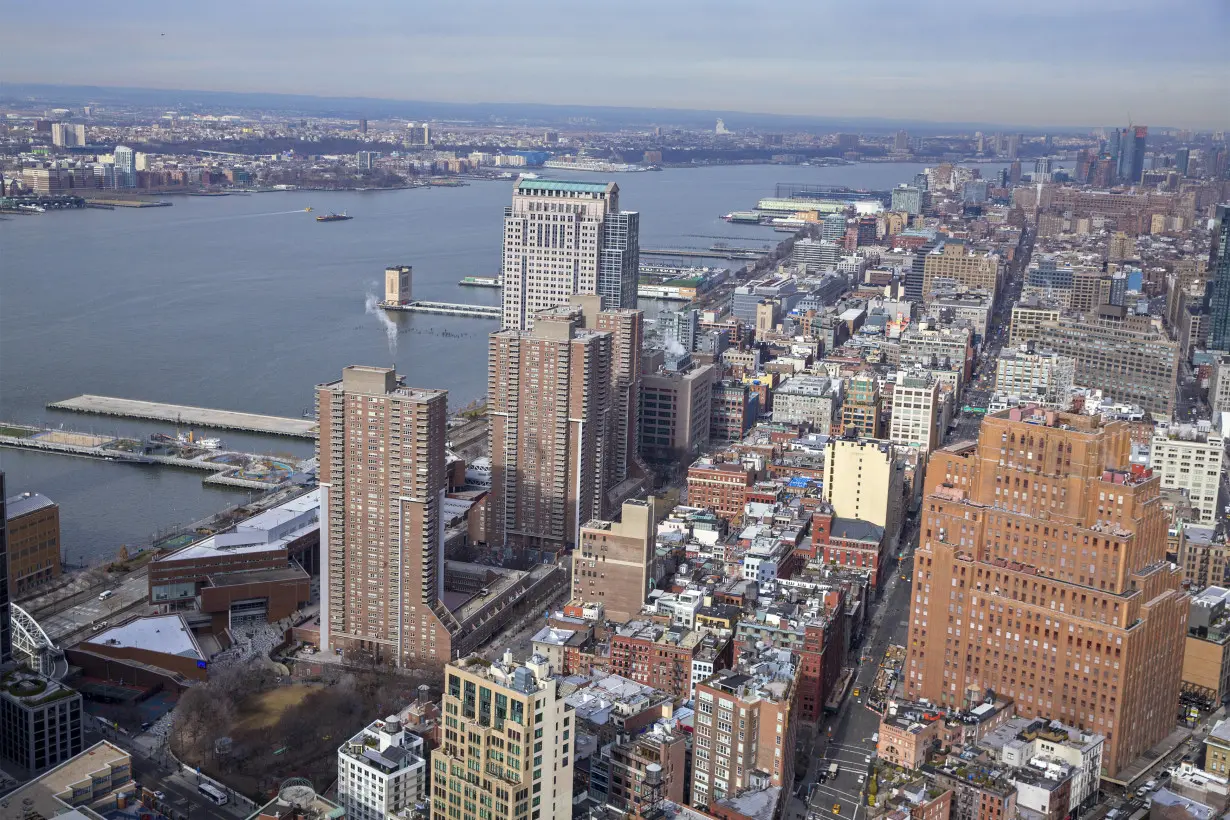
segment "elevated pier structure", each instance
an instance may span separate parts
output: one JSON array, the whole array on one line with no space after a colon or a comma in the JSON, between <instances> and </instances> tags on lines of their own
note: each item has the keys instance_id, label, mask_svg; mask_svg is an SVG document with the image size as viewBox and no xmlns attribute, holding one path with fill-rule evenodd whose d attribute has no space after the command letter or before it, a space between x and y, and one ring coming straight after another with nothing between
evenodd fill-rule
<instances>
[{"instance_id":1,"label":"elevated pier structure","mask_svg":"<svg viewBox=\"0 0 1230 820\"><path fill-rule=\"evenodd\" d=\"M48 403L47 408L118 417L163 421L194 427L205 427L309 439L315 439L317 426L314 420L258 414L86 394L66 400Z\"/></svg>"}]
</instances>

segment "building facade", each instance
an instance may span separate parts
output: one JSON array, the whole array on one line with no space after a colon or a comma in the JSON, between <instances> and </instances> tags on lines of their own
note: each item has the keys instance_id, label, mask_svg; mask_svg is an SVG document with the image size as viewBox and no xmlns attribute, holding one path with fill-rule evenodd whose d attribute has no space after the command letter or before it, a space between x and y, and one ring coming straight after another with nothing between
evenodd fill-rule
<instances>
[{"instance_id":1,"label":"building facade","mask_svg":"<svg viewBox=\"0 0 1230 820\"><path fill-rule=\"evenodd\" d=\"M924 261L923 296L929 295L939 289L960 286L970 289L979 289L994 295L998 293L1002 264L999 256L989 253L977 253L958 240L949 239L942 242L926 254Z\"/></svg>"},{"instance_id":2,"label":"building facade","mask_svg":"<svg viewBox=\"0 0 1230 820\"><path fill-rule=\"evenodd\" d=\"M3 511L7 518L8 548L8 582L11 595L20 595L59 576L61 572L60 522L58 505L39 493L23 493L6 500Z\"/></svg>"},{"instance_id":3,"label":"building facade","mask_svg":"<svg viewBox=\"0 0 1230 820\"><path fill-rule=\"evenodd\" d=\"M840 389L828 378L823 376L797 375L785 382L773 391L773 421L791 424L808 424L820 433L828 433L834 422L834 409L840 402Z\"/></svg>"},{"instance_id":4,"label":"building facade","mask_svg":"<svg viewBox=\"0 0 1230 820\"><path fill-rule=\"evenodd\" d=\"M63 763L83 750L82 698L79 693L59 682L36 673L16 669L5 672L0 690L0 759L6 759L31 772L40 772Z\"/></svg>"},{"instance_id":5,"label":"building facade","mask_svg":"<svg viewBox=\"0 0 1230 820\"><path fill-rule=\"evenodd\" d=\"M616 522L593 519L582 527L578 549L573 554L573 579L572 604L601 603L608 618L622 622L634 617L645 603L652 577L656 529L656 507L652 495L647 501L631 500L623 502L621 520Z\"/></svg>"},{"instance_id":6,"label":"building facade","mask_svg":"<svg viewBox=\"0 0 1230 820\"><path fill-rule=\"evenodd\" d=\"M789 668L755 673L725 669L697 686L691 800L693 807L708 808L710 803L750 788L758 772L773 786L789 788L793 781L795 738L797 731L792 708L798 695Z\"/></svg>"},{"instance_id":7,"label":"building facade","mask_svg":"<svg viewBox=\"0 0 1230 820\"><path fill-rule=\"evenodd\" d=\"M575 297L579 303L541 312L532 330L505 330L492 334L489 341L488 388L492 482L487 539L492 546L509 548L521 560L546 563L577 541L581 525L592 519L603 519L623 500L614 493L628 478L635 460L639 407L639 369L640 317L639 311L597 311L596 297Z\"/></svg>"},{"instance_id":8,"label":"building facade","mask_svg":"<svg viewBox=\"0 0 1230 820\"><path fill-rule=\"evenodd\" d=\"M524 665L514 665L508 652L502 662L492 663L473 656L446 665L442 743L431 755L431 820L487 820L504 817L513 820L571 820L576 733L573 708L566 704L547 665L532 659Z\"/></svg>"},{"instance_id":9,"label":"building facade","mask_svg":"<svg viewBox=\"0 0 1230 820\"><path fill-rule=\"evenodd\" d=\"M865 521L883 527L890 545L897 538L905 512L904 489L904 468L894 454L892 445L882 440L841 438L832 440L826 445L825 462L824 499L831 505L835 516Z\"/></svg>"},{"instance_id":10,"label":"building facade","mask_svg":"<svg viewBox=\"0 0 1230 820\"><path fill-rule=\"evenodd\" d=\"M396 715L373 722L338 748L337 800L351 820L384 820L394 813L426 803L427 787L427 762L424 757L424 742L422 738L407 730Z\"/></svg>"},{"instance_id":11,"label":"building facade","mask_svg":"<svg viewBox=\"0 0 1230 820\"><path fill-rule=\"evenodd\" d=\"M1208 345L1210 349L1230 352L1230 204L1215 205L1208 264L1208 285L1206 291L1206 305L1209 322Z\"/></svg>"},{"instance_id":12,"label":"building facade","mask_svg":"<svg viewBox=\"0 0 1230 820\"><path fill-rule=\"evenodd\" d=\"M900 372L894 389L888 439L896 443L918 448L927 452L933 451L942 439L942 418L940 385L938 380L928 375Z\"/></svg>"},{"instance_id":13,"label":"building facade","mask_svg":"<svg viewBox=\"0 0 1230 820\"><path fill-rule=\"evenodd\" d=\"M598 294L605 309L635 308L639 265L639 214L619 210L619 189L616 184L520 179L514 187L512 205L505 209L502 265L503 301L502 329L526 331L532 329L537 312L561 305L577 294Z\"/></svg>"},{"instance_id":14,"label":"building facade","mask_svg":"<svg viewBox=\"0 0 1230 820\"><path fill-rule=\"evenodd\" d=\"M1046 352L1035 353L1020 350L1003 352L997 360L994 387L994 392L1019 397L1024 401L1033 402L1055 409L1065 410L1069 408L1075 380L1075 363L1073 359Z\"/></svg>"},{"instance_id":15,"label":"building facade","mask_svg":"<svg viewBox=\"0 0 1230 820\"><path fill-rule=\"evenodd\" d=\"M841 435L859 438L872 438L877 439L883 437L883 400L876 377L870 373L860 373L850 379L848 388L842 404L841 415Z\"/></svg>"},{"instance_id":16,"label":"building facade","mask_svg":"<svg viewBox=\"0 0 1230 820\"><path fill-rule=\"evenodd\" d=\"M958 704L966 688L974 686L1012 697L1023 717L1046 715L1106 737L1105 770L1113 775L1170 732L1173 725L1188 608L1179 570L1166 562L1166 528L1157 475L1130 466L1130 433L1126 423L1033 408L1007 410L984 419L977 442L933 452L927 471L904 680L906 697L948 705Z\"/></svg>"},{"instance_id":17,"label":"building facade","mask_svg":"<svg viewBox=\"0 0 1230 820\"><path fill-rule=\"evenodd\" d=\"M1218 519L1218 497L1223 473L1226 443L1222 434L1205 424L1198 425L1159 423L1154 429L1150 444L1150 467L1161 476L1162 488L1178 488L1186 491L1189 502L1199 513L1199 523L1212 526Z\"/></svg>"},{"instance_id":18,"label":"building facade","mask_svg":"<svg viewBox=\"0 0 1230 820\"><path fill-rule=\"evenodd\" d=\"M445 456L447 391L407 387L391 368L352 366L344 369L341 380L317 386L319 480L323 525L321 529L321 644L326 650L359 655L400 666L425 660L445 660L451 656L451 615L442 602L444 558L442 505L446 487Z\"/></svg>"}]
</instances>

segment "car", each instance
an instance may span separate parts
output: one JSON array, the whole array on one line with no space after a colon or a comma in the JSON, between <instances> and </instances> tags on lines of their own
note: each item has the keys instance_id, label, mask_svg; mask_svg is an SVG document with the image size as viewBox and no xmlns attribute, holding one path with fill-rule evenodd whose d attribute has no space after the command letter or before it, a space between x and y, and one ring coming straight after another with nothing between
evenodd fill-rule
<instances>
[{"instance_id":1,"label":"car","mask_svg":"<svg viewBox=\"0 0 1230 820\"><path fill-rule=\"evenodd\" d=\"M148 731L153 725L153 723L148 721L141 724L141 731Z\"/></svg>"},{"instance_id":2,"label":"car","mask_svg":"<svg viewBox=\"0 0 1230 820\"><path fill-rule=\"evenodd\" d=\"M833 814L840 814L841 810L841 807L839 803L834 803L832 807Z\"/></svg>"},{"instance_id":3,"label":"car","mask_svg":"<svg viewBox=\"0 0 1230 820\"><path fill-rule=\"evenodd\" d=\"M878 732L875 732L871 737L871 741L874 743L878 743Z\"/></svg>"},{"instance_id":4,"label":"car","mask_svg":"<svg viewBox=\"0 0 1230 820\"><path fill-rule=\"evenodd\" d=\"M855 687L852 692L853 697L858 698L860 695L860 688L856 687Z\"/></svg>"},{"instance_id":5,"label":"car","mask_svg":"<svg viewBox=\"0 0 1230 820\"><path fill-rule=\"evenodd\" d=\"M96 632L100 631L104 629L108 626L108 622L105 620L94 623L92 627L92 631Z\"/></svg>"},{"instance_id":6,"label":"car","mask_svg":"<svg viewBox=\"0 0 1230 820\"><path fill-rule=\"evenodd\" d=\"M865 758L865 762L869 764L873 761L871 756L866 756Z\"/></svg>"},{"instance_id":7,"label":"car","mask_svg":"<svg viewBox=\"0 0 1230 820\"><path fill-rule=\"evenodd\" d=\"M111 590L105 590L98 595L98 600L104 601L114 596L114 592Z\"/></svg>"},{"instance_id":8,"label":"car","mask_svg":"<svg viewBox=\"0 0 1230 820\"><path fill-rule=\"evenodd\" d=\"M162 801L166 799L166 793L160 790L152 792L153 795L157 800Z\"/></svg>"},{"instance_id":9,"label":"car","mask_svg":"<svg viewBox=\"0 0 1230 820\"><path fill-rule=\"evenodd\" d=\"M858 777L858 782L860 785L864 784L866 777L865 775L860 774Z\"/></svg>"}]
</instances>

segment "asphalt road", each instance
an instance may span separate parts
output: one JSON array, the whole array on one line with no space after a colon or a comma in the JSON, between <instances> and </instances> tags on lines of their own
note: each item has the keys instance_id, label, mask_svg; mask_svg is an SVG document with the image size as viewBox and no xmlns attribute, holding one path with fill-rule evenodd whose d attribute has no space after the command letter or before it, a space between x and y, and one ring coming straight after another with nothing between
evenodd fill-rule
<instances>
[{"instance_id":1,"label":"asphalt road","mask_svg":"<svg viewBox=\"0 0 1230 820\"><path fill-rule=\"evenodd\" d=\"M855 657L870 656L870 660L860 664L852 689L860 689L860 697L848 696L836 715L829 716L820 722L814 735L800 738L799 742L808 744L809 765L804 777L796 780L792 792L803 786L803 800L792 794L785 816L791 820L833 820L837 817L856 820L867 815L865 789L876 751L872 736L878 732L880 715L863 705L889 645L904 645L907 637L913 549L917 542L917 518L909 518L901 541L905 555L890 578L880 599L873 607L872 619L861 648L855 650ZM818 781L834 762L839 766L837 777Z\"/></svg>"},{"instance_id":2,"label":"asphalt road","mask_svg":"<svg viewBox=\"0 0 1230 820\"><path fill-rule=\"evenodd\" d=\"M194 775L181 773L177 764L159 750L151 752L146 744L137 742L138 738L109 731L101 732L93 727L85 730L85 743L87 748L100 740L105 739L131 753L133 778L144 789L165 794L165 798L151 806L174 820L236 820L252 814L247 805L233 800L220 807L199 792Z\"/></svg>"}]
</instances>

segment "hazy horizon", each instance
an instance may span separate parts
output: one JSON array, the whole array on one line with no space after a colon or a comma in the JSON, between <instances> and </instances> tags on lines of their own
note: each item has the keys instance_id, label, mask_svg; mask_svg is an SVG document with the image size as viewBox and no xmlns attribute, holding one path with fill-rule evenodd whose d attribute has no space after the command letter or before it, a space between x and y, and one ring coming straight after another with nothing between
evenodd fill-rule
<instances>
[{"instance_id":1,"label":"hazy horizon","mask_svg":"<svg viewBox=\"0 0 1230 820\"><path fill-rule=\"evenodd\" d=\"M97 6L71 0L56 10L53 60L42 37L11 37L0 55L0 73L8 83L302 95L468 104L528 104L730 111L803 117L1023 124L1070 127L1129 122L1199 129L1230 128L1225 82L1230 66L1230 6L1219 0L1174 0L1162 10L1148 0L1036 0L1018 9L968 0L942 0L926 6L895 0L836 6L789 0L767 8L723 0L581 6L550 0L531 0L514 8L465 0L424 8L382 0L342 5L317 1L243 5L227 0L203 6L120 1L100 16ZM46 13L36 5L18 4L8 14L9 31L47 26Z\"/></svg>"}]
</instances>

